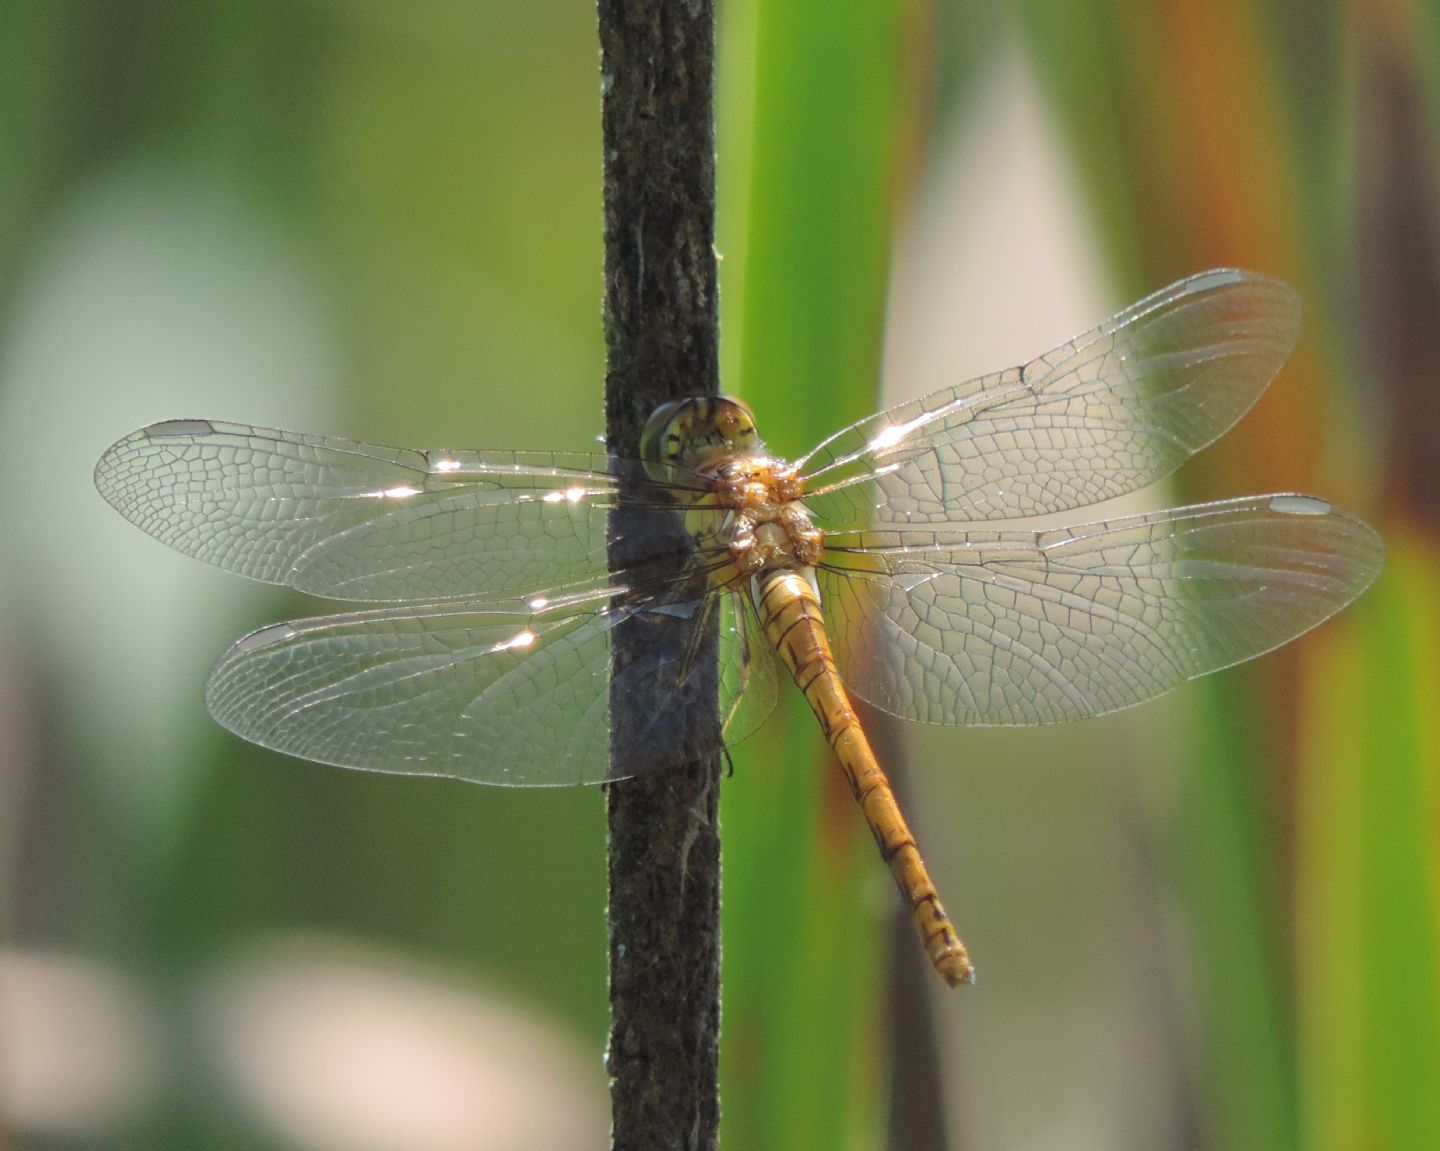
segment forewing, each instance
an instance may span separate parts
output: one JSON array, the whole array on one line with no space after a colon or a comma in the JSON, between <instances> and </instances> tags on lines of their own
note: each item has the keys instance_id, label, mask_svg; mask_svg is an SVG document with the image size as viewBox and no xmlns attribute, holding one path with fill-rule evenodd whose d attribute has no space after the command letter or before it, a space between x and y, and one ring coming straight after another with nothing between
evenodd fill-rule
<instances>
[{"instance_id":1,"label":"forewing","mask_svg":"<svg viewBox=\"0 0 1440 1151\"><path fill-rule=\"evenodd\" d=\"M605 596L594 595L534 612L466 602L412 605L309 619L265 627L236 643L218 664L207 686L207 704L217 721L246 740L301 758L358 769L449 777L499 785L542 786L598 782L675 765L718 749L719 731L695 738L680 736L707 677L693 676L694 666L671 645L642 646L640 655L619 672L612 670L612 640L618 628L661 628L671 635L702 616L692 605L624 606ZM611 692L656 701L645 730L622 768L610 768Z\"/></svg>"},{"instance_id":2,"label":"forewing","mask_svg":"<svg viewBox=\"0 0 1440 1151\"><path fill-rule=\"evenodd\" d=\"M1217 270L1184 279L1145 299L1091 331L1018 368L975 379L882 412L835 434L800 462L810 507L823 526L979 522L1069 510L1136 490L1166 475L1230 428L1254 403L1289 354L1299 328L1299 300L1287 285L1250 272Z\"/></svg>"},{"instance_id":3,"label":"forewing","mask_svg":"<svg viewBox=\"0 0 1440 1151\"><path fill-rule=\"evenodd\" d=\"M1351 602L1373 581L1383 563L1383 546L1374 531L1354 516L1312 496L1271 495L1193 506L1048 532L857 532L834 537L819 578L842 677L857 695L893 714L929 723L992 725L1038 724L1109 713L1161 695L1184 681L1262 654L1302 634Z\"/></svg>"},{"instance_id":4,"label":"forewing","mask_svg":"<svg viewBox=\"0 0 1440 1151\"><path fill-rule=\"evenodd\" d=\"M389 601L528 594L542 588L581 588L607 581L607 517L623 480L634 494L655 486L631 466L597 456L540 453L423 451L382 447L340 439L201 420L158 423L133 433L106 450L95 470L95 483L108 502L136 525L179 551L243 575L326 597L359 601Z\"/></svg>"}]
</instances>

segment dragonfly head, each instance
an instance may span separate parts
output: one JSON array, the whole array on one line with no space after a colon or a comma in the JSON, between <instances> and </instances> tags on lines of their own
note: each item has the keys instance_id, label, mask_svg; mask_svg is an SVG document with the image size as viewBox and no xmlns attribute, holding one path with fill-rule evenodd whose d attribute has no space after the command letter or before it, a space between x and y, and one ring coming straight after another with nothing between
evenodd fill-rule
<instances>
[{"instance_id":1,"label":"dragonfly head","mask_svg":"<svg viewBox=\"0 0 1440 1151\"><path fill-rule=\"evenodd\" d=\"M746 404L735 398L705 396L670 402L659 407L648 420L641 439L641 457L654 478L664 478L660 473L671 467L699 470L718 461L739 456L748 456L763 451L752 412Z\"/></svg>"}]
</instances>

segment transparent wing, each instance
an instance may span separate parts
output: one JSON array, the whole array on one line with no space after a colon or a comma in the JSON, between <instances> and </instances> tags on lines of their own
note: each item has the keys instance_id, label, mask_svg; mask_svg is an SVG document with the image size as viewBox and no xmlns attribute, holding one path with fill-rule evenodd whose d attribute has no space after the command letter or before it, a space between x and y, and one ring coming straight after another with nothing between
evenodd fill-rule
<instances>
[{"instance_id":1,"label":"transparent wing","mask_svg":"<svg viewBox=\"0 0 1440 1151\"><path fill-rule=\"evenodd\" d=\"M1090 332L1019 368L985 376L869 417L827 439L800 463L811 509L826 529L846 525L979 522L1074 509L1133 491L1166 475L1230 428L1251 407L1291 351L1298 331L1300 301L1288 286L1252 272L1217 270L1186 278L1145 299Z\"/></svg>"},{"instance_id":2,"label":"transparent wing","mask_svg":"<svg viewBox=\"0 0 1440 1151\"><path fill-rule=\"evenodd\" d=\"M588 593L534 612L495 604L450 602L394 607L302 620L262 628L236 643L217 665L206 688L209 710L222 725L251 742L298 757L341 766L395 773L444 776L499 785L546 786L600 782L678 764L718 749L720 729L686 722L716 696L716 686L687 631L714 620L697 603L625 606L615 596ZM610 768L611 689L646 701L644 730L634 733L637 748L621 769ZM721 717L737 714L736 695L750 682L737 647L722 643ZM657 641L638 644L639 656L618 672L612 669L612 640L621 628L646 629ZM755 705L764 708L764 687Z\"/></svg>"},{"instance_id":3,"label":"transparent wing","mask_svg":"<svg viewBox=\"0 0 1440 1151\"><path fill-rule=\"evenodd\" d=\"M764 635L750 597L737 591L725 594L724 610L721 616L721 699L726 701L722 715L726 745L732 748L758 730L774 710L780 694L780 678L773 649Z\"/></svg>"},{"instance_id":4,"label":"transparent wing","mask_svg":"<svg viewBox=\"0 0 1440 1151\"><path fill-rule=\"evenodd\" d=\"M375 446L334 438L201 420L180 420L151 425L122 439L105 452L94 471L97 489L125 518L179 551L244 575L326 597L359 601L423 600L450 597L523 595L542 588L600 586L607 582L607 516L622 483L657 488L632 465L596 456L516 452L419 451Z\"/></svg>"},{"instance_id":5,"label":"transparent wing","mask_svg":"<svg viewBox=\"0 0 1440 1151\"><path fill-rule=\"evenodd\" d=\"M861 698L899 716L930 723L993 725L1038 724L1104 714L1159 696L1184 681L1260 655L1302 634L1351 602L1373 581L1383 563L1383 545L1374 531L1354 516L1312 496L1270 495L1199 505L1047 532L856 532L827 539L826 567L818 575L842 677Z\"/></svg>"}]
</instances>

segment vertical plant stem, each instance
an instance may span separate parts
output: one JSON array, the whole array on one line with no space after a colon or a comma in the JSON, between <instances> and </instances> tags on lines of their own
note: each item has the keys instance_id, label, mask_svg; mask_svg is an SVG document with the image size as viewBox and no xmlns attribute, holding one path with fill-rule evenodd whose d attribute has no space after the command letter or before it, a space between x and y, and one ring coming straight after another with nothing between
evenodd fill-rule
<instances>
[{"instance_id":1,"label":"vertical plant stem","mask_svg":"<svg viewBox=\"0 0 1440 1151\"><path fill-rule=\"evenodd\" d=\"M889 951L887 1040L891 1059L890 1063L887 1138L887 1151L925 1151L959 1146L949 1137L937 1023L930 1001L934 976L922 949L915 946L915 928L909 914L899 907L892 912ZM858 709L903 810L916 811L904 745L897 729L898 720L863 702Z\"/></svg>"},{"instance_id":2,"label":"vertical plant stem","mask_svg":"<svg viewBox=\"0 0 1440 1151\"><path fill-rule=\"evenodd\" d=\"M710 0L598 0L599 29L602 55L607 443L618 456L636 456L641 430L651 411L667 400L718 391L718 329L714 250L713 9ZM627 1150L716 1147L718 1124L719 928L718 756L611 785L608 789L611 1031L607 1056L612 1098L612 1147ZM653 719L657 696L636 690L622 675L636 660L655 659L656 623L617 629L612 660L612 754L617 774L625 774L631 739ZM682 718L700 726L718 723L714 690ZM624 510L617 513L612 558L626 540Z\"/></svg>"}]
</instances>

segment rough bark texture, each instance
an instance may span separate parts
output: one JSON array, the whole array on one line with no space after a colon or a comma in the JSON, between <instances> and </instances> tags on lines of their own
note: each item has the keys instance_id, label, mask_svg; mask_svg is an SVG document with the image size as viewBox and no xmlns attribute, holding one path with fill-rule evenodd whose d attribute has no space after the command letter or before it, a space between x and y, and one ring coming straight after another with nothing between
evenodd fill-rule
<instances>
[{"instance_id":1,"label":"rough bark texture","mask_svg":"<svg viewBox=\"0 0 1440 1151\"><path fill-rule=\"evenodd\" d=\"M712 109L713 9L710 0L598 0L603 91L606 379L607 437L612 452L633 457L645 419L664 401L718 390ZM718 1127L719 923L718 757L610 786L608 790L611 1031L608 1054L612 1101L612 1146L625 1151L715 1147ZM624 772L628 734L646 729L656 702L641 692L612 694L616 771ZM615 637L616 671L638 655L625 646L664 643L650 622ZM687 719L699 725L717 723L713 688ZM713 685L713 672L696 678Z\"/></svg>"}]
</instances>

